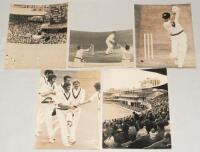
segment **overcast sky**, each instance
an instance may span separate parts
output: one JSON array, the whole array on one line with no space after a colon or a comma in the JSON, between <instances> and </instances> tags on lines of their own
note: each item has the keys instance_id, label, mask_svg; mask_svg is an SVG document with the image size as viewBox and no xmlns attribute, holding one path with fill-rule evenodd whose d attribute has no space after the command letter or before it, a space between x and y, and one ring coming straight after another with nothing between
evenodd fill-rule
<instances>
[{"instance_id":1,"label":"overcast sky","mask_svg":"<svg viewBox=\"0 0 200 152\"><path fill-rule=\"evenodd\" d=\"M153 72L145 71L138 69L115 69L111 70L104 70L103 75L103 90L105 91L111 88L120 89L128 88L130 89L134 87L134 88L138 88L140 87L140 83L139 82L144 80L148 78L152 78L157 79L161 81L161 84L163 84L167 83L167 76L163 75Z\"/></svg>"}]
</instances>

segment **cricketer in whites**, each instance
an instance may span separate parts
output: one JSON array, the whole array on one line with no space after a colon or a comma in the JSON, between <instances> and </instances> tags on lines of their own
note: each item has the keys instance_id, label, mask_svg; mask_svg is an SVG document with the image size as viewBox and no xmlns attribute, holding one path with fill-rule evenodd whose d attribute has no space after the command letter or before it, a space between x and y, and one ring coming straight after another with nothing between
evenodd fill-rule
<instances>
[{"instance_id":1,"label":"cricketer in whites","mask_svg":"<svg viewBox=\"0 0 200 152\"><path fill-rule=\"evenodd\" d=\"M37 115L36 130L35 135L40 136L41 131L41 127L44 123L47 131L48 137L48 143L54 143L56 139L55 138L56 129L53 127L55 119L58 120L58 124L57 128L60 127L60 134L63 145L67 147L71 146L76 143L76 132L78 124L81 111L80 105L90 102L94 100L99 103L100 99L100 83L95 83L94 87L96 91L89 100L85 100L85 91L80 85L80 81L77 79L72 79L72 77L68 75L64 76L63 82L59 86L56 82L56 76L52 70L45 70L43 75L41 76L40 80L39 99L39 103Z\"/></svg>"},{"instance_id":2,"label":"cricketer in whites","mask_svg":"<svg viewBox=\"0 0 200 152\"><path fill-rule=\"evenodd\" d=\"M170 56L173 58L176 65L181 68L184 64L184 60L187 52L188 43L187 45L187 36L185 32L184 31L183 27L180 25L179 20L180 12L180 8L176 6L172 6L172 13L168 12L164 12L162 15L162 17L164 21L163 25L167 32L170 34L171 38L171 51Z\"/></svg>"}]
</instances>

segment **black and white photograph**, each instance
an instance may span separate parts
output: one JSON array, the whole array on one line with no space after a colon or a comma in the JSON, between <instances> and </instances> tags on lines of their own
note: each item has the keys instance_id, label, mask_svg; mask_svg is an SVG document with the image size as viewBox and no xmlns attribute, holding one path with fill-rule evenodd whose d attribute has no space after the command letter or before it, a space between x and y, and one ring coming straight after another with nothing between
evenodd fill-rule
<instances>
[{"instance_id":1,"label":"black and white photograph","mask_svg":"<svg viewBox=\"0 0 200 152\"><path fill-rule=\"evenodd\" d=\"M69 61L72 62L81 64L82 63L122 63L129 64L134 61L133 60L133 34L132 30L123 30L125 31L121 31L99 32L91 32L71 31L70 34L70 46Z\"/></svg>"},{"instance_id":2,"label":"black and white photograph","mask_svg":"<svg viewBox=\"0 0 200 152\"><path fill-rule=\"evenodd\" d=\"M7 43L5 57L5 68L43 68L47 67L54 68L54 67L63 68L66 66L67 33L68 11L68 3L57 3L59 4L37 5L10 4L10 8L9 21L8 26Z\"/></svg>"},{"instance_id":3,"label":"black and white photograph","mask_svg":"<svg viewBox=\"0 0 200 152\"><path fill-rule=\"evenodd\" d=\"M39 82L38 97L37 106L35 134L35 148L38 149L98 149L100 145L99 142L100 134L99 136L100 122L100 102L101 94L100 73L99 71L89 70L82 71L66 70L41 70L41 76Z\"/></svg>"},{"instance_id":4,"label":"black and white photograph","mask_svg":"<svg viewBox=\"0 0 200 152\"><path fill-rule=\"evenodd\" d=\"M94 1L88 0L81 3L76 1L72 2L70 29L70 39L68 59L70 67L103 67L107 66L114 67L112 66L123 67L135 67L134 39L133 41L134 34L133 25L133 13L132 5L131 1L126 1L126 4L123 0L117 1L112 0L108 1ZM119 10L125 8L127 8L121 13L119 13ZM112 5L116 3L120 5ZM79 14L76 13L78 10Z\"/></svg>"},{"instance_id":5,"label":"black and white photograph","mask_svg":"<svg viewBox=\"0 0 200 152\"><path fill-rule=\"evenodd\" d=\"M167 73L166 69L114 69L112 70L105 70L103 74L103 107L102 140L102 144L103 148L108 149L171 149L171 128L169 110L169 101L168 90Z\"/></svg>"},{"instance_id":6,"label":"black and white photograph","mask_svg":"<svg viewBox=\"0 0 200 152\"><path fill-rule=\"evenodd\" d=\"M137 67L152 67L157 68L161 67L180 68L196 68L196 63L195 50L193 36L192 17L191 6L190 4L158 5L138 4L134 4L135 17L136 45L137 63Z\"/></svg>"}]
</instances>

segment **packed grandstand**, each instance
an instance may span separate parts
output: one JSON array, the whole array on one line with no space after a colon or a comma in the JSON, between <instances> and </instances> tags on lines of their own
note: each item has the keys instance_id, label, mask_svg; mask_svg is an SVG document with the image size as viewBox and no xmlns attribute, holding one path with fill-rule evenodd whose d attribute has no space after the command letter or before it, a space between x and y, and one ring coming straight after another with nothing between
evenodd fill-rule
<instances>
[{"instance_id":1,"label":"packed grandstand","mask_svg":"<svg viewBox=\"0 0 200 152\"><path fill-rule=\"evenodd\" d=\"M148 88L132 90L125 90L121 91L112 89L104 93L104 102L108 103L117 104L124 108L132 111L132 115L116 119L106 120L103 123L103 148L141 148L154 149L161 148L165 149L171 147L171 141L170 126L169 119L170 121L169 111L168 94L167 87L163 87L166 89L160 88Z\"/></svg>"},{"instance_id":2,"label":"packed grandstand","mask_svg":"<svg viewBox=\"0 0 200 152\"><path fill-rule=\"evenodd\" d=\"M12 5L11 8L8 31L7 41L10 43L34 44L59 44L66 43L67 39L67 4L65 3L66 4L46 5Z\"/></svg>"}]
</instances>

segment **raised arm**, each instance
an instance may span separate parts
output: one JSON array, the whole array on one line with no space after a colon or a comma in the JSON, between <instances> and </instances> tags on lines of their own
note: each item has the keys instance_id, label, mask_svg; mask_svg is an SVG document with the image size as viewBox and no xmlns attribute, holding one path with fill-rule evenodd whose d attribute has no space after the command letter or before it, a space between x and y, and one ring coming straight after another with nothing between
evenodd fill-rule
<instances>
[{"instance_id":1,"label":"raised arm","mask_svg":"<svg viewBox=\"0 0 200 152\"><path fill-rule=\"evenodd\" d=\"M172 16L171 20L174 21L178 21L180 14L180 8L176 6L173 6L172 9Z\"/></svg>"},{"instance_id":2,"label":"raised arm","mask_svg":"<svg viewBox=\"0 0 200 152\"><path fill-rule=\"evenodd\" d=\"M81 96L80 103L78 104L81 104L85 102L85 90L83 88L82 90L81 93L82 91Z\"/></svg>"}]
</instances>

